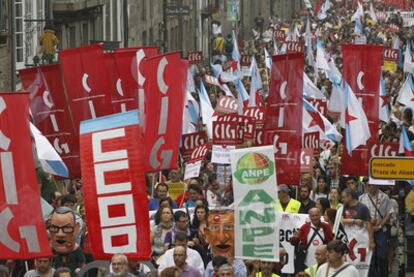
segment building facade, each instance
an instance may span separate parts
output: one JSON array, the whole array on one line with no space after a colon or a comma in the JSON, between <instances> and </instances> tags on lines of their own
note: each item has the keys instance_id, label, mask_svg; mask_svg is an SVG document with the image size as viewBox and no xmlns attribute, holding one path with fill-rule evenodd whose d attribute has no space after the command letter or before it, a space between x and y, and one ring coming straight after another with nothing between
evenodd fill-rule
<instances>
[{"instance_id":1,"label":"building facade","mask_svg":"<svg viewBox=\"0 0 414 277\"><path fill-rule=\"evenodd\" d=\"M11 46L12 40L11 41L10 19L10 10L11 0L0 0L0 92L5 91L9 91L13 90L12 85L12 71L11 50Z\"/></svg>"},{"instance_id":2,"label":"building facade","mask_svg":"<svg viewBox=\"0 0 414 277\"><path fill-rule=\"evenodd\" d=\"M94 42L104 42L112 48L120 47L124 46L123 42L124 34L124 27L123 22L125 14L124 8L122 0L52 0L53 22L56 29L59 42L59 49L63 49L77 47L90 44Z\"/></svg>"}]
</instances>

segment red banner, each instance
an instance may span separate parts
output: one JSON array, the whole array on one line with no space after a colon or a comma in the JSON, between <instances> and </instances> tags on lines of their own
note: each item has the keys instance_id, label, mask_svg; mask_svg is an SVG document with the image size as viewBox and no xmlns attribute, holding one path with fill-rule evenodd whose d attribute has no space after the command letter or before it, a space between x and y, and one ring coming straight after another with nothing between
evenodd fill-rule
<instances>
[{"instance_id":1,"label":"red banner","mask_svg":"<svg viewBox=\"0 0 414 277\"><path fill-rule=\"evenodd\" d=\"M188 62L180 59L180 53L176 52L163 55L144 60L143 72L146 80L144 84L145 94L145 108L144 112L145 120L145 149L146 171L151 172L174 168L177 168L177 164L179 145L182 127L182 119L184 104Z\"/></svg>"},{"instance_id":2,"label":"red banner","mask_svg":"<svg viewBox=\"0 0 414 277\"><path fill-rule=\"evenodd\" d=\"M304 51L304 47L303 43L299 42L288 41L287 44L287 53L303 52Z\"/></svg>"},{"instance_id":3,"label":"red banner","mask_svg":"<svg viewBox=\"0 0 414 277\"><path fill-rule=\"evenodd\" d=\"M69 178L80 178L79 143L77 136L78 132L74 128L71 119L64 91L63 82L61 76L60 66L55 64L19 70L20 77L24 90L29 92L30 104L30 108L34 124L51 143L64 161L69 171Z\"/></svg>"},{"instance_id":4,"label":"red banner","mask_svg":"<svg viewBox=\"0 0 414 277\"><path fill-rule=\"evenodd\" d=\"M20 93L1 93L0 100L0 157L1 167L0 190L0 259L30 259L38 257L47 257L52 255L50 248L40 204L40 196L38 183L32 155L32 146L30 138L29 125L29 99L28 94L19 92Z\"/></svg>"},{"instance_id":5,"label":"red banner","mask_svg":"<svg viewBox=\"0 0 414 277\"><path fill-rule=\"evenodd\" d=\"M229 114L236 113L238 108L238 101L236 98L228 96L221 96L218 101L216 106L215 109L216 112L221 113Z\"/></svg>"},{"instance_id":6,"label":"red banner","mask_svg":"<svg viewBox=\"0 0 414 277\"><path fill-rule=\"evenodd\" d=\"M158 47L144 47L140 48L121 48L116 50L115 53L107 54L112 56L114 60L114 64L118 77L116 80L111 79L115 90L112 91L112 102L114 106L115 112L121 112L138 109L138 91L139 87L138 78L138 65L142 54L146 57L153 57L157 55L158 51Z\"/></svg>"},{"instance_id":7,"label":"red banner","mask_svg":"<svg viewBox=\"0 0 414 277\"><path fill-rule=\"evenodd\" d=\"M199 64L203 62L203 52L201 51L193 51L188 53L188 60L189 64Z\"/></svg>"},{"instance_id":8,"label":"red banner","mask_svg":"<svg viewBox=\"0 0 414 277\"><path fill-rule=\"evenodd\" d=\"M264 136L269 132L278 135L277 140L267 141L267 143L271 142L275 143L276 149L280 149L275 155L278 183L283 184L300 185L300 156L302 144L302 133L303 81L304 53L293 53L291 54L273 56L269 95L267 99L268 106L266 116ZM286 151L282 150L286 147Z\"/></svg>"},{"instance_id":9,"label":"red banner","mask_svg":"<svg viewBox=\"0 0 414 277\"><path fill-rule=\"evenodd\" d=\"M246 107L244 111L244 116L249 117L251 117L255 119L255 123L258 125L263 125L265 121L266 107Z\"/></svg>"},{"instance_id":10,"label":"red banner","mask_svg":"<svg viewBox=\"0 0 414 277\"><path fill-rule=\"evenodd\" d=\"M286 38L286 34L285 31L284 31L280 29L275 29L277 30L274 30L273 36L276 40L280 42L284 42Z\"/></svg>"},{"instance_id":11,"label":"red banner","mask_svg":"<svg viewBox=\"0 0 414 277\"><path fill-rule=\"evenodd\" d=\"M122 253L133 259L148 260L151 256L150 232L148 214L148 203L146 195L146 186L144 174L144 159L142 135L142 131L139 125L138 114L136 110L82 122L80 132L81 165L84 184L84 194L85 208L89 232L89 237L94 259L110 259L114 253Z\"/></svg>"},{"instance_id":12,"label":"red banner","mask_svg":"<svg viewBox=\"0 0 414 277\"><path fill-rule=\"evenodd\" d=\"M92 45L69 49L60 51L60 57L62 65L63 77L66 89L75 129L78 130L81 121L106 115L113 114L113 108L111 102L111 96L110 85L102 46L98 45Z\"/></svg>"},{"instance_id":13,"label":"red banner","mask_svg":"<svg viewBox=\"0 0 414 277\"><path fill-rule=\"evenodd\" d=\"M205 143L208 141L206 131L201 131L203 132L199 132L182 135L182 140L181 155L182 155L184 159L188 158L196 147Z\"/></svg>"},{"instance_id":14,"label":"red banner","mask_svg":"<svg viewBox=\"0 0 414 277\"><path fill-rule=\"evenodd\" d=\"M242 143L243 141L244 124L239 122L231 121L213 121L213 145L237 145Z\"/></svg>"},{"instance_id":15,"label":"red banner","mask_svg":"<svg viewBox=\"0 0 414 277\"><path fill-rule=\"evenodd\" d=\"M381 72L383 47L371 45L343 45L343 73L344 79L350 86L359 100L367 116L369 126L372 137L368 140L368 144L378 140L379 120L379 88ZM341 174L362 175L368 175L368 168L370 156L368 146L360 146L352 152L352 157L348 153L345 146L343 150Z\"/></svg>"},{"instance_id":16,"label":"red banner","mask_svg":"<svg viewBox=\"0 0 414 277\"><path fill-rule=\"evenodd\" d=\"M312 149L314 154L315 155L319 155L320 151L320 133L318 132L309 132L303 134L303 148L310 149Z\"/></svg>"}]
</instances>

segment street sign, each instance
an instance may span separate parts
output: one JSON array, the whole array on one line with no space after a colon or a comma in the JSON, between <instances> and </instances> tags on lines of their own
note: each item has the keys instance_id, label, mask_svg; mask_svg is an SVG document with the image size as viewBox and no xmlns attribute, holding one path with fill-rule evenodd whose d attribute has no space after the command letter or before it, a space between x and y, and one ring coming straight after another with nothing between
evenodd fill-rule
<instances>
[{"instance_id":1,"label":"street sign","mask_svg":"<svg viewBox=\"0 0 414 277\"><path fill-rule=\"evenodd\" d=\"M181 6L177 6L171 5L170 6L166 6L166 15L169 16L170 16L189 15L190 11L190 7L186 5Z\"/></svg>"},{"instance_id":2,"label":"street sign","mask_svg":"<svg viewBox=\"0 0 414 277\"><path fill-rule=\"evenodd\" d=\"M386 179L414 180L414 158L410 157L411 158L401 157L373 157L370 162L370 176L375 179Z\"/></svg>"}]
</instances>

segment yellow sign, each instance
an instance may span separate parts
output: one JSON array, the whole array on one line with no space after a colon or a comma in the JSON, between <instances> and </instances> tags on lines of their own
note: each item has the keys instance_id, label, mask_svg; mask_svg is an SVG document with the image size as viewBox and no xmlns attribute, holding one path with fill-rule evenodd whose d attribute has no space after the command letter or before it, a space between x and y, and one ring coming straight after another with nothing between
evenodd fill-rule
<instances>
[{"instance_id":1,"label":"yellow sign","mask_svg":"<svg viewBox=\"0 0 414 277\"><path fill-rule=\"evenodd\" d=\"M407 180L414 179L414 158L396 157L373 157L370 162L370 176L375 179L398 179Z\"/></svg>"},{"instance_id":2,"label":"yellow sign","mask_svg":"<svg viewBox=\"0 0 414 277\"><path fill-rule=\"evenodd\" d=\"M185 191L185 183L179 182L177 183L168 183L169 190L168 190L170 198L174 200L176 200L179 194L184 193Z\"/></svg>"},{"instance_id":3,"label":"yellow sign","mask_svg":"<svg viewBox=\"0 0 414 277\"><path fill-rule=\"evenodd\" d=\"M389 61L385 60L383 66L383 71L396 71L397 69L397 63L394 61Z\"/></svg>"}]
</instances>

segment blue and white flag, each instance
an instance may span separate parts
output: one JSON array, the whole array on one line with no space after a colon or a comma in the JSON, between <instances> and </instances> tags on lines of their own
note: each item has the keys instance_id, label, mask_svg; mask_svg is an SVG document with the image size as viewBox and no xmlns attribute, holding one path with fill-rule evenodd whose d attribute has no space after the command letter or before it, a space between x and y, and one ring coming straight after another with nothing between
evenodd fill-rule
<instances>
[{"instance_id":1,"label":"blue and white flag","mask_svg":"<svg viewBox=\"0 0 414 277\"><path fill-rule=\"evenodd\" d=\"M55 149L50 143L47 139L36 127L36 126L30 123L30 128L35 144L37 152L38 159L42 167L43 171L57 176L64 177L69 177L69 172L67 167Z\"/></svg>"}]
</instances>

